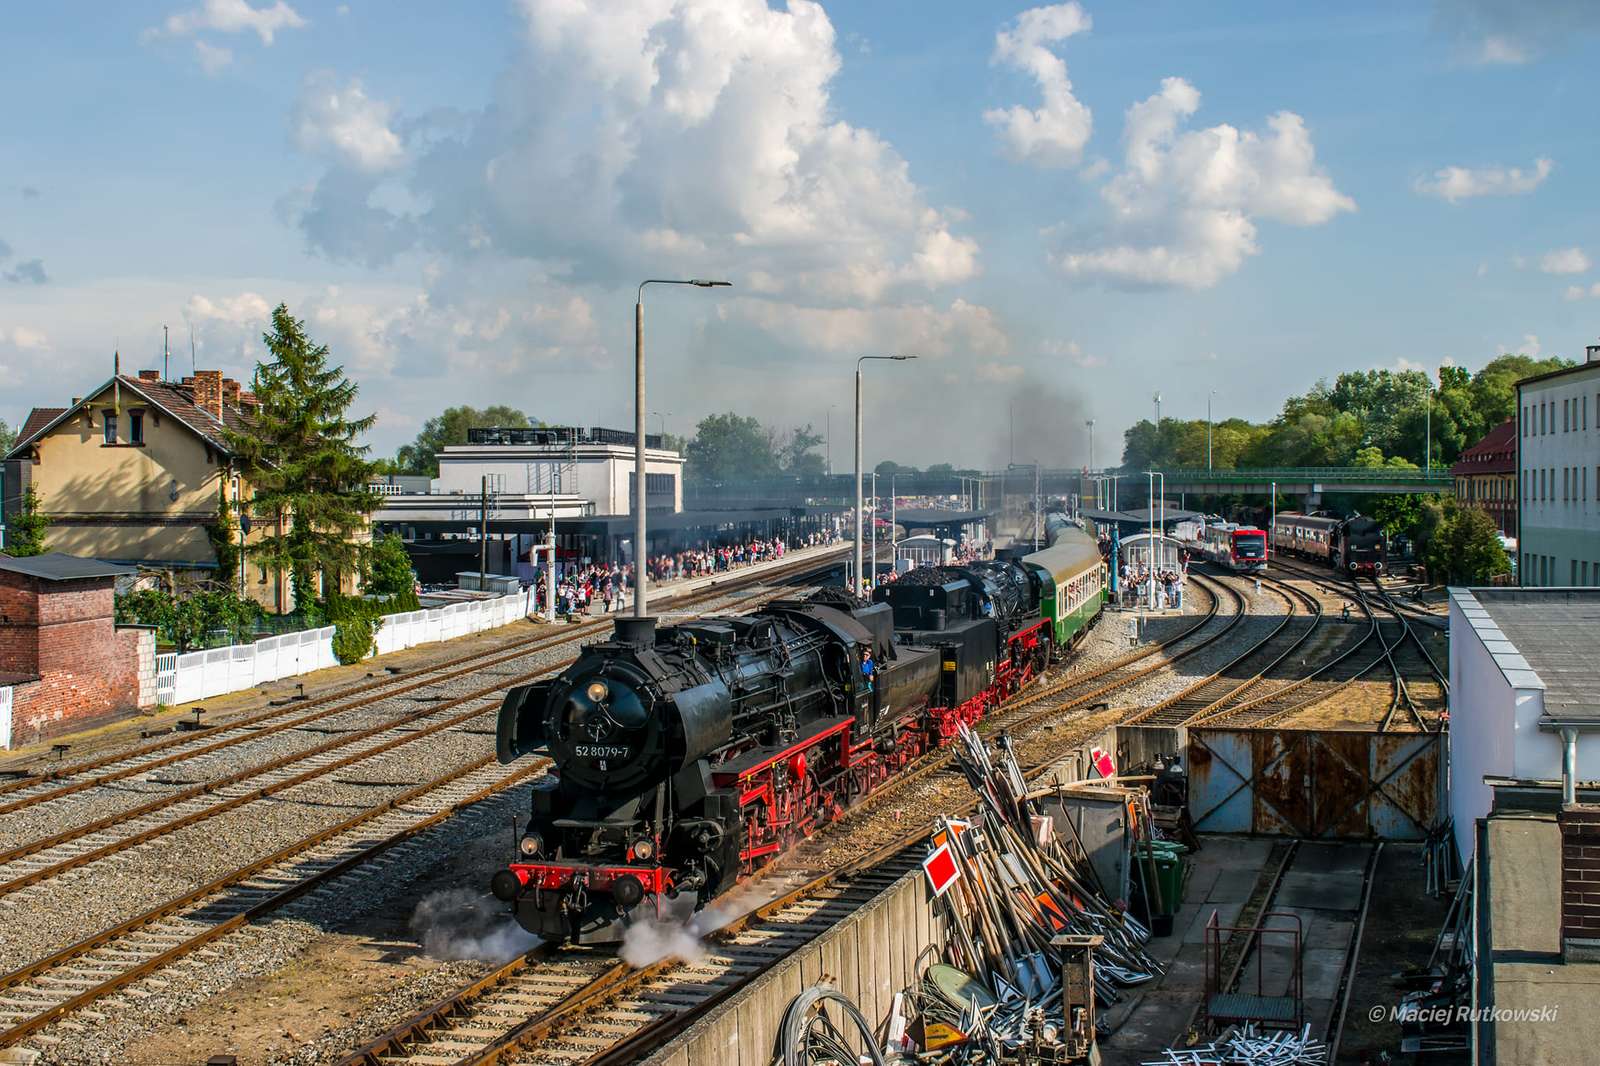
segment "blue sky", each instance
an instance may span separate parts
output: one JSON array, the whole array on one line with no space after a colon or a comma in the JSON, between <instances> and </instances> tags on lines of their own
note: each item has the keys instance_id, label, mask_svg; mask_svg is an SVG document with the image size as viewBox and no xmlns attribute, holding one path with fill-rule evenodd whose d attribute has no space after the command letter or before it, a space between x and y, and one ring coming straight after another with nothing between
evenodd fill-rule
<instances>
[{"instance_id":1,"label":"blue sky","mask_svg":"<svg viewBox=\"0 0 1600 1066\"><path fill-rule=\"evenodd\" d=\"M284 299L362 383L362 405L380 414L372 443L387 454L447 403L512 403L549 422L623 425L631 415L632 286L648 275L725 275L733 290L653 290L647 299L651 405L678 432L709 412L738 408L781 426L834 419L836 466L845 454L854 355L915 350L918 363L872 368L868 460L1004 462L1005 411L1016 412L1020 458L1083 462L1083 419L1093 416L1101 461L1161 389L1166 414L1200 417L1212 387L1218 416L1270 417L1288 394L1348 368L1481 364L1505 349L1575 356L1600 333L1600 230L1593 86L1600 6L1577 0L1438 0L1437 4L1085 3L1037 7L899 0L814 5L731 0L482 4L173 0L83 8L37 4L10 11L0 90L15 102L0 130L0 416L15 426L31 406L58 404L106 377L116 348L128 369L157 365L163 323L172 328L175 371L188 372L191 329L199 365L248 376L268 308Z\"/></svg>"}]
</instances>

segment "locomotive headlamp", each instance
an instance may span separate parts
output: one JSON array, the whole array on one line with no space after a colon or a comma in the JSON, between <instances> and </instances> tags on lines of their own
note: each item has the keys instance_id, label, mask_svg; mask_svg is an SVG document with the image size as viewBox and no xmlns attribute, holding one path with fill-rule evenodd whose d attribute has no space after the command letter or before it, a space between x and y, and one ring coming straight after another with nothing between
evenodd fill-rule
<instances>
[{"instance_id":1,"label":"locomotive headlamp","mask_svg":"<svg viewBox=\"0 0 1600 1066\"><path fill-rule=\"evenodd\" d=\"M642 861L650 861L655 854L655 843L650 837L641 837L633 842L632 848L635 859Z\"/></svg>"},{"instance_id":2,"label":"locomotive headlamp","mask_svg":"<svg viewBox=\"0 0 1600 1066\"><path fill-rule=\"evenodd\" d=\"M536 833L529 833L521 838L519 842L519 850L525 856L530 858L539 854L543 847L542 838Z\"/></svg>"},{"instance_id":3,"label":"locomotive headlamp","mask_svg":"<svg viewBox=\"0 0 1600 1066\"><path fill-rule=\"evenodd\" d=\"M603 701L609 694L609 687L602 681L597 680L590 683L585 690L589 698L596 703Z\"/></svg>"}]
</instances>

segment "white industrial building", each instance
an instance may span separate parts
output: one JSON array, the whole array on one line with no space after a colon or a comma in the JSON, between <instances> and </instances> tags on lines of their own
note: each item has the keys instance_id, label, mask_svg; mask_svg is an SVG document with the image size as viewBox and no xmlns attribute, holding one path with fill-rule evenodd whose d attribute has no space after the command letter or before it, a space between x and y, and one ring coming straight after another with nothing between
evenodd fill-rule
<instances>
[{"instance_id":1,"label":"white industrial building","mask_svg":"<svg viewBox=\"0 0 1600 1066\"><path fill-rule=\"evenodd\" d=\"M1563 786L1567 792L1600 784L1600 655L1596 652L1600 623L1600 590L1579 589L1457 588L1450 591L1449 797L1451 817L1461 859L1472 857L1475 822L1489 814L1495 792L1487 780Z\"/></svg>"},{"instance_id":2,"label":"white industrial building","mask_svg":"<svg viewBox=\"0 0 1600 1066\"><path fill-rule=\"evenodd\" d=\"M1600 586L1600 345L1590 345L1583 364L1518 381L1518 575L1522 586Z\"/></svg>"}]
</instances>

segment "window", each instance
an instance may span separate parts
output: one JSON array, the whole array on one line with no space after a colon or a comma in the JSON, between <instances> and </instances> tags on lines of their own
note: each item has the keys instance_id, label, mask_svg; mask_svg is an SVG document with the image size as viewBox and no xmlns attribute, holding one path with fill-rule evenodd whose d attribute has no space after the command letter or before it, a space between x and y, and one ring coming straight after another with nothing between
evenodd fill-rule
<instances>
[{"instance_id":1,"label":"window","mask_svg":"<svg viewBox=\"0 0 1600 1066\"><path fill-rule=\"evenodd\" d=\"M1569 586L1575 586L1577 583L1577 567L1576 560L1570 560Z\"/></svg>"},{"instance_id":2,"label":"window","mask_svg":"<svg viewBox=\"0 0 1600 1066\"><path fill-rule=\"evenodd\" d=\"M257 564L258 574L258 584L267 584L267 569L265 565L259 563Z\"/></svg>"},{"instance_id":3,"label":"window","mask_svg":"<svg viewBox=\"0 0 1600 1066\"><path fill-rule=\"evenodd\" d=\"M116 414L109 410L102 413L103 432L103 443L110 445L117 444L118 422Z\"/></svg>"},{"instance_id":4,"label":"window","mask_svg":"<svg viewBox=\"0 0 1600 1066\"><path fill-rule=\"evenodd\" d=\"M144 444L143 423L143 411L138 411L130 411L129 436L130 443L137 445Z\"/></svg>"},{"instance_id":5,"label":"window","mask_svg":"<svg viewBox=\"0 0 1600 1066\"><path fill-rule=\"evenodd\" d=\"M1564 399L1562 402L1562 429L1565 433L1570 430L1569 406L1569 401Z\"/></svg>"}]
</instances>

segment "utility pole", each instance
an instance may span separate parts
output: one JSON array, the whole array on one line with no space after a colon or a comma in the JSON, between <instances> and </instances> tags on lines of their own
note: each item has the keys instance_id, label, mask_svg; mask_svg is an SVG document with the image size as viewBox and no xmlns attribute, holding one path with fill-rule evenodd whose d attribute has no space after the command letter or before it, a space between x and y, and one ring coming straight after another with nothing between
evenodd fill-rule
<instances>
[{"instance_id":1,"label":"utility pole","mask_svg":"<svg viewBox=\"0 0 1600 1066\"><path fill-rule=\"evenodd\" d=\"M480 590L487 591L487 539L489 508L488 481L488 474L482 475L481 488L480 557Z\"/></svg>"},{"instance_id":2,"label":"utility pole","mask_svg":"<svg viewBox=\"0 0 1600 1066\"><path fill-rule=\"evenodd\" d=\"M1088 429L1088 466L1091 473L1095 470L1093 450L1094 452L1094 435L1095 419L1091 418L1086 421Z\"/></svg>"}]
</instances>

